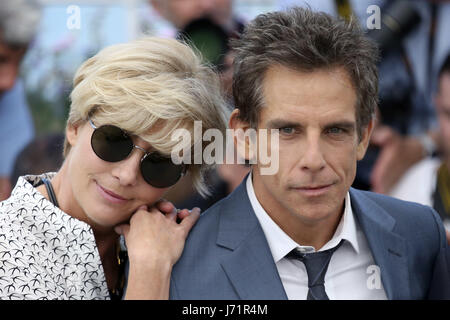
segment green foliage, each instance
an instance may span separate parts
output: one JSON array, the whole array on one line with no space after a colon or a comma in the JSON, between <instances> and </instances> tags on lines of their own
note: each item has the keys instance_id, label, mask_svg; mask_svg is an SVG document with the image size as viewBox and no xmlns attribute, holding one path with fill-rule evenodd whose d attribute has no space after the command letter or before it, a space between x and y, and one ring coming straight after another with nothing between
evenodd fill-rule
<instances>
[{"instance_id":1,"label":"green foliage","mask_svg":"<svg viewBox=\"0 0 450 320\"><path fill-rule=\"evenodd\" d=\"M51 101L45 97L42 91L37 88L36 89L27 91L27 97L34 121L36 133L38 135L54 132L63 132L64 130L70 104L68 93L64 94L55 101Z\"/></svg>"}]
</instances>

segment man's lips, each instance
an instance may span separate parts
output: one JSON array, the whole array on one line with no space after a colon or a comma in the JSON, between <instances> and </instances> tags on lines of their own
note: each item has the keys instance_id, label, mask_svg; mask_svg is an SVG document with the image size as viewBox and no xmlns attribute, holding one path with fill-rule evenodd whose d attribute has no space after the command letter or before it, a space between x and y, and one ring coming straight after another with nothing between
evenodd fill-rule
<instances>
[{"instance_id":1,"label":"man's lips","mask_svg":"<svg viewBox=\"0 0 450 320\"><path fill-rule=\"evenodd\" d=\"M295 189L310 190L320 189L325 188L332 185L333 184L325 184L321 185L307 186L298 187L295 187Z\"/></svg>"},{"instance_id":2,"label":"man's lips","mask_svg":"<svg viewBox=\"0 0 450 320\"><path fill-rule=\"evenodd\" d=\"M331 187L334 183L330 183L332 184L311 185L305 186L295 187L291 188L302 193L309 196L318 196L323 194L327 192Z\"/></svg>"}]
</instances>

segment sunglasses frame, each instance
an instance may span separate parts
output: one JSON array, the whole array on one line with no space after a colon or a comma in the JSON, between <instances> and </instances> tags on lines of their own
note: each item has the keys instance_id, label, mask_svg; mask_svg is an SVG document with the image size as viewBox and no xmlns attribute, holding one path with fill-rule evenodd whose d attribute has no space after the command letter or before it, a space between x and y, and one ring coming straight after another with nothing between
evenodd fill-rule
<instances>
[{"instance_id":1,"label":"sunglasses frame","mask_svg":"<svg viewBox=\"0 0 450 320\"><path fill-rule=\"evenodd\" d=\"M109 125L117 128L123 132L130 140L132 145L132 147L130 151L126 157L120 160L116 161L112 161L106 160L99 156L95 150L93 146L92 138L94 134L95 130L97 130L103 126L104 125L97 127L89 117L88 121L91 126L94 130L94 131L91 136L91 147L96 155L101 159L104 161L111 162L118 162L127 159L131 154L134 149L142 150L140 151L144 152L144 154L141 159L140 162L141 163L140 167L140 171L142 176L146 182L147 183L153 187L160 188L167 188L165 187L161 187L155 186L146 180L142 171L142 163L147 157L155 154L161 157L160 153L156 151L152 152L149 152L143 148L134 144L129 134L124 130L119 127L113 125ZM179 177L178 178L174 183L166 187L169 187L175 184L184 176L187 170L186 165L182 164L183 167Z\"/></svg>"}]
</instances>

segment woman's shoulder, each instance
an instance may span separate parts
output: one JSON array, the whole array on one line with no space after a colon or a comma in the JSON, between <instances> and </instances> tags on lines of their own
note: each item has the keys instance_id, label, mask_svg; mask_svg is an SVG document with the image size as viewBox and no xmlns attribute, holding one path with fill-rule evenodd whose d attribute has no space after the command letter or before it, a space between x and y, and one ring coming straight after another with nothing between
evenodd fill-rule
<instances>
[{"instance_id":1,"label":"woman's shoulder","mask_svg":"<svg viewBox=\"0 0 450 320\"><path fill-rule=\"evenodd\" d=\"M60 210L53 206L35 187L40 176L26 176L20 177L9 198L0 203L0 250L27 248L33 251L45 251L45 245L49 238L54 238L58 236L66 237L64 234L57 234L58 228L62 228L63 233L68 232L67 224L61 217Z\"/></svg>"},{"instance_id":2,"label":"woman's shoulder","mask_svg":"<svg viewBox=\"0 0 450 320\"><path fill-rule=\"evenodd\" d=\"M38 176L26 176L20 177L10 196L7 200L0 202L0 225L5 229L11 229L18 236L24 237L26 235L39 238L43 241L47 241L49 236L56 237L61 237L69 240L87 238L86 241L92 240L90 235L92 232L91 228L85 223L72 217L57 207L47 199L36 189L43 177L51 178L53 174L45 174Z\"/></svg>"},{"instance_id":3,"label":"woman's shoulder","mask_svg":"<svg viewBox=\"0 0 450 320\"><path fill-rule=\"evenodd\" d=\"M36 181L23 176L18 182L10 198L0 203L0 281L0 298L25 299L53 298L60 299L103 299L108 297L108 292L94 238L90 228L84 223L71 217L56 207L36 190Z\"/></svg>"},{"instance_id":4,"label":"woman's shoulder","mask_svg":"<svg viewBox=\"0 0 450 320\"><path fill-rule=\"evenodd\" d=\"M39 193L35 187L40 176L24 176L19 178L9 198L1 202L0 203L0 221L7 222L21 221L37 211L41 207L44 205L45 197Z\"/></svg>"}]
</instances>

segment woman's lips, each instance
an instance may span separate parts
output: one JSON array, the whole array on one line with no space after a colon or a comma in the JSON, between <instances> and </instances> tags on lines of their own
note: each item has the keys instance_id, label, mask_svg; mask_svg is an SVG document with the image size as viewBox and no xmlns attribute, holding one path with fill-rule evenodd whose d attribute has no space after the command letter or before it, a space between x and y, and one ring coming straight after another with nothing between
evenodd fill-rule
<instances>
[{"instance_id":1,"label":"woman's lips","mask_svg":"<svg viewBox=\"0 0 450 320\"><path fill-rule=\"evenodd\" d=\"M129 200L109 190L104 188L97 182L96 181L96 185L99 192L105 199L114 203L124 203Z\"/></svg>"}]
</instances>

